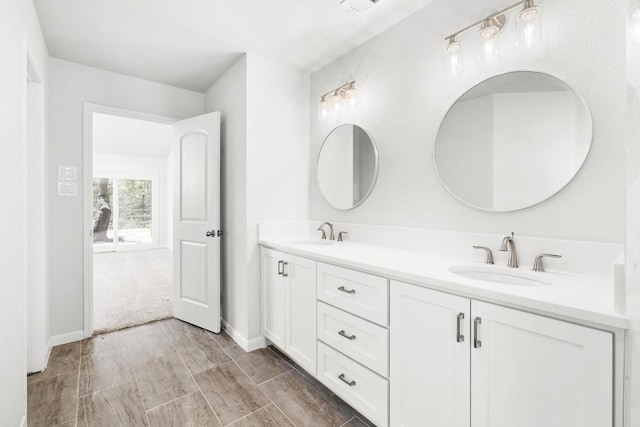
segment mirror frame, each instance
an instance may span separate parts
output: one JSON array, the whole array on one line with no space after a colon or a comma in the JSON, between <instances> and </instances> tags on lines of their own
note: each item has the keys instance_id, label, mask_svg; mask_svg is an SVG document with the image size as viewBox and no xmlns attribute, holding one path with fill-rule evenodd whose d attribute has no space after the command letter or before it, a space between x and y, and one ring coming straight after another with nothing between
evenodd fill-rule
<instances>
[{"instance_id":1,"label":"mirror frame","mask_svg":"<svg viewBox=\"0 0 640 427\"><path fill-rule=\"evenodd\" d=\"M379 151L375 140L367 130L361 126L354 123L345 123L335 126L324 139L319 151L316 164L316 182L320 193L327 204L333 208L340 211L348 211L356 208L366 201L375 188L377 182L379 171ZM343 126L349 126L347 125L356 126L366 134L371 142L373 148L375 161L374 170L372 181L369 189L361 198L358 203L349 208L345 209L337 208L328 200L326 195L324 194L320 185L319 168L322 151L330 136L339 128Z\"/></svg>"},{"instance_id":2,"label":"mirror frame","mask_svg":"<svg viewBox=\"0 0 640 427\"><path fill-rule=\"evenodd\" d=\"M595 130L591 110L585 100L569 83L553 74L546 72L530 70L514 70L493 75L477 83L459 96L447 110L440 122L433 147L432 154L433 162L436 174L440 182L450 195L463 204L477 210L493 213L503 213L516 212L536 206L555 197L573 181L583 169L592 151ZM585 109L587 115L588 125L590 133L589 146L585 156L572 178L565 183L556 191L548 197L530 205L514 209L504 210L488 209L474 205L461 198L452 191L444 181L438 169L436 154L436 147L442 126L446 118L453 108L464 96L480 85L490 80L501 76L523 72L540 74L548 76L558 80L562 82L569 87Z\"/></svg>"}]
</instances>

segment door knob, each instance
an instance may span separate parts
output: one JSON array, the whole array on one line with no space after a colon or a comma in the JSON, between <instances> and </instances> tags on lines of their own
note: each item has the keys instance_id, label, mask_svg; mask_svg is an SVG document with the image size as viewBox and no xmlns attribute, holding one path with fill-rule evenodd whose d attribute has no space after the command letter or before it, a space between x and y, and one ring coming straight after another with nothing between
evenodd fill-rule
<instances>
[{"instance_id":1,"label":"door knob","mask_svg":"<svg viewBox=\"0 0 640 427\"><path fill-rule=\"evenodd\" d=\"M215 230L211 230L206 232L206 237L215 237L216 235Z\"/></svg>"}]
</instances>

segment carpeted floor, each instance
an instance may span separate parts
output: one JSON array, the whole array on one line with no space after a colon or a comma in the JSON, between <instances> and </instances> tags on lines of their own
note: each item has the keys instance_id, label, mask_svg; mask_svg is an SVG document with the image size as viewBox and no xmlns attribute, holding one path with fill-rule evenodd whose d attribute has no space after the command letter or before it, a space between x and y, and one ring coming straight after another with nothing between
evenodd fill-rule
<instances>
[{"instance_id":1,"label":"carpeted floor","mask_svg":"<svg viewBox=\"0 0 640 427\"><path fill-rule=\"evenodd\" d=\"M94 330L96 334L115 330L173 316L172 303L172 252L166 249L98 253L94 254L94 272L93 276L94 302L93 306Z\"/></svg>"}]
</instances>

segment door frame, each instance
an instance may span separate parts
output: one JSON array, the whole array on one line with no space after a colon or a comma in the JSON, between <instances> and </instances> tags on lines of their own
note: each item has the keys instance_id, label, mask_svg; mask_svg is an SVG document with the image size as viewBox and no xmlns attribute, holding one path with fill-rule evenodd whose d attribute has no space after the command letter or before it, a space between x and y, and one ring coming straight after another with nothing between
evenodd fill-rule
<instances>
[{"instance_id":1,"label":"door frame","mask_svg":"<svg viewBox=\"0 0 640 427\"><path fill-rule=\"evenodd\" d=\"M83 329L85 338L91 337L93 333L93 241L92 236L93 178L93 117L95 113L99 113L166 124L172 124L178 121L176 118L103 105L84 102L83 108L83 160L82 175L83 179L82 186L83 229Z\"/></svg>"},{"instance_id":2,"label":"door frame","mask_svg":"<svg viewBox=\"0 0 640 427\"><path fill-rule=\"evenodd\" d=\"M24 207L27 214L25 223L27 227L25 231L26 236L25 265L29 267L25 274L26 291L25 296L25 337L26 373L45 370L51 347L49 325L49 304L48 211L47 179L48 175L48 146L46 142L46 109L46 91L45 82L25 39L24 50L24 77L23 98L24 102L23 117L24 142L23 147L23 180L25 187ZM31 155L33 151L39 152L36 156ZM31 265L35 261L35 268Z\"/></svg>"}]
</instances>

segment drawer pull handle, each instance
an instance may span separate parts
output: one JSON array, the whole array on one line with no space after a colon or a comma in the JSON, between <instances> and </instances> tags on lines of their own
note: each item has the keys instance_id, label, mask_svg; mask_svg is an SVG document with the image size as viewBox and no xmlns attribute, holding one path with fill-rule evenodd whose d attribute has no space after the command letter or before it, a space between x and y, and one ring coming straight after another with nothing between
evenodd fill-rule
<instances>
[{"instance_id":1,"label":"drawer pull handle","mask_svg":"<svg viewBox=\"0 0 640 427\"><path fill-rule=\"evenodd\" d=\"M342 330L338 332L338 334L347 339L351 340L355 340L357 336L353 335L348 336L344 330Z\"/></svg>"},{"instance_id":2,"label":"drawer pull handle","mask_svg":"<svg viewBox=\"0 0 640 427\"><path fill-rule=\"evenodd\" d=\"M355 386L356 384L357 383L353 380L351 381L347 381L345 378L345 374L340 374L338 377L339 379L351 387Z\"/></svg>"},{"instance_id":3,"label":"drawer pull handle","mask_svg":"<svg viewBox=\"0 0 640 427\"><path fill-rule=\"evenodd\" d=\"M284 265L283 267L284 261L280 260L279 262L278 260L278 275L283 275L284 271Z\"/></svg>"},{"instance_id":4,"label":"drawer pull handle","mask_svg":"<svg viewBox=\"0 0 640 427\"><path fill-rule=\"evenodd\" d=\"M465 317L464 313L459 313L457 316L457 342L463 342L464 340L464 336L461 332L462 326L461 324Z\"/></svg>"},{"instance_id":5,"label":"drawer pull handle","mask_svg":"<svg viewBox=\"0 0 640 427\"><path fill-rule=\"evenodd\" d=\"M481 348L482 342L478 337L478 327L481 323L481 318L477 316L474 320L474 348L479 349L477 348Z\"/></svg>"},{"instance_id":6,"label":"drawer pull handle","mask_svg":"<svg viewBox=\"0 0 640 427\"><path fill-rule=\"evenodd\" d=\"M340 291L350 294L355 294L356 292L356 290L352 289L351 290L347 290L344 286L341 286L337 289Z\"/></svg>"},{"instance_id":7,"label":"drawer pull handle","mask_svg":"<svg viewBox=\"0 0 640 427\"><path fill-rule=\"evenodd\" d=\"M288 262L283 262L282 275L284 277L288 277L288 274L286 273L286 269L285 269L288 264Z\"/></svg>"}]
</instances>

